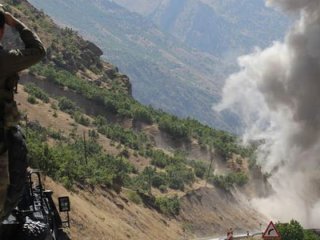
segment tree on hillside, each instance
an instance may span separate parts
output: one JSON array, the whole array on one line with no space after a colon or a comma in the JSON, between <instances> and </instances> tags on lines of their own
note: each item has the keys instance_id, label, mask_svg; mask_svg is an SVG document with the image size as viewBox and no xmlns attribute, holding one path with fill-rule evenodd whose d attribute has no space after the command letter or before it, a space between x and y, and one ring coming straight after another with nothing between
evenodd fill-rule
<instances>
[{"instance_id":1,"label":"tree on hillside","mask_svg":"<svg viewBox=\"0 0 320 240\"><path fill-rule=\"evenodd\" d=\"M302 227L299 222L295 220L291 220L290 223L283 224L281 223L276 224L276 226L282 238L282 240L304 240L304 231Z\"/></svg>"},{"instance_id":2,"label":"tree on hillside","mask_svg":"<svg viewBox=\"0 0 320 240\"><path fill-rule=\"evenodd\" d=\"M315 233L310 230L305 230L304 233L304 240L320 240L320 237L315 234Z\"/></svg>"}]
</instances>

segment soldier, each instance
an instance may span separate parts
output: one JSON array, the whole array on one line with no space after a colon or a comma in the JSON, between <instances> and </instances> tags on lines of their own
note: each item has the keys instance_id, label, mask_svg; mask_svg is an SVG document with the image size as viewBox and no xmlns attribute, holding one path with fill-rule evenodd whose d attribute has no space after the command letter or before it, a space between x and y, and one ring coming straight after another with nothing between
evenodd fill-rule
<instances>
[{"instance_id":1,"label":"soldier","mask_svg":"<svg viewBox=\"0 0 320 240\"><path fill-rule=\"evenodd\" d=\"M17 90L17 83L19 79L18 72L27 68L40 61L45 55L45 50L43 45L37 35L31 31L20 21L9 13L4 11L0 4L0 43L2 39L7 26L17 30L25 46L25 49L17 49L5 50L0 44L0 223L13 209L19 201L24 190L24 184L26 179L27 161L27 151L24 138L18 126L19 116L16 104L14 100L14 94Z\"/></svg>"}]
</instances>

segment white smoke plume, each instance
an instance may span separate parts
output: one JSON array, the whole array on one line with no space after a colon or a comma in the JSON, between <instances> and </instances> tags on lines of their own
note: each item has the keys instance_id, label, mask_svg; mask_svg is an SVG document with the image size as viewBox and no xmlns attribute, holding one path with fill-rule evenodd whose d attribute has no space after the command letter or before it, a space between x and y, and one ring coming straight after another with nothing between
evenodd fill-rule
<instances>
[{"instance_id":1,"label":"white smoke plume","mask_svg":"<svg viewBox=\"0 0 320 240\"><path fill-rule=\"evenodd\" d=\"M265 144L260 147L258 159L264 170L269 171L273 174L270 180L275 191L273 195L266 199L253 199L253 204L266 215L280 221L288 221L293 218L299 220L307 227L315 227L320 221L320 0L267 0L267 5L279 8L289 13L296 14L298 19L288 32L283 42L276 42L270 47L264 50L257 49L254 53L239 58L240 72L229 77L223 91L223 100L216 108L217 110L232 109L242 116L243 120L247 127L244 139L265 139Z\"/></svg>"}]
</instances>

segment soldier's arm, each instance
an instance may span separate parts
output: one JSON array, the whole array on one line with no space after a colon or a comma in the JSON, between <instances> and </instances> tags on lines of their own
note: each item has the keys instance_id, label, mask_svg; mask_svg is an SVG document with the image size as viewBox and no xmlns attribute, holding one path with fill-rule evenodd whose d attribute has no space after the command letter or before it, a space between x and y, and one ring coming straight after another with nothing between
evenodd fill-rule
<instances>
[{"instance_id":1,"label":"soldier's arm","mask_svg":"<svg viewBox=\"0 0 320 240\"><path fill-rule=\"evenodd\" d=\"M6 20L6 24L16 29L19 33L21 38L25 45L25 49L16 49L8 51L2 53L6 55L1 59L5 59L2 64L3 68L9 75L20 71L25 69L33 65L38 62L44 57L46 52L42 43L37 35L30 30L21 22L8 13L5 13Z\"/></svg>"}]
</instances>

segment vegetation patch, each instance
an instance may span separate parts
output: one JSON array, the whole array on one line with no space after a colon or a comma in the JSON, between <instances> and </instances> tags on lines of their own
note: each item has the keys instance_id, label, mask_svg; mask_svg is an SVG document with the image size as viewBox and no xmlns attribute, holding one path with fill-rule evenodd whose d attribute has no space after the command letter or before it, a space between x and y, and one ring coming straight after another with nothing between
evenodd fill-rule
<instances>
[{"instance_id":1,"label":"vegetation patch","mask_svg":"<svg viewBox=\"0 0 320 240\"><path fill-rule=\"evenodd\" d=\"M131 191L131 189L128 193L128 199L134 203L140 205L138 204L142 204L142 200L140 196L136 191Z\"/></svg>"},{"instance_id":2,"label":"vegetation patch","mask_svg":"<svg viewBox=\"0 0 320 240\"><path fill-rule=\"evenodd\" d=\"M116 186L122 186L127 178L129 178L129 174L133 172L133 166L126 160L120 157L109 155L104 153L101 146L98 144L94 138L89 138L86 144L76 136L67 138L55 134L40 126L38 128L34 122L32 127L28 127L27 132L27 137L28 151L31 167L42 170L54 179L63 183L66 187L71 188L74 183L86 184L94 186L98 184L111 187ZM56 138L58 141L55 145L49 146L47 142L49 136Z\"/></svg>"},{"instance_id":3,"label":"vegetation patch","mask_svg":"<svg viewBox=\"0 0 320 240\"><path fill-rule=\"evenodd\" d=\"M277 223L276 226L281 236L281 239L284 240L320 240L320 237L316 235L313 231L309 230L304 230L300 223L299 222L295 220L292 220L288 223Z\"/></svg>"},{"instance_id":4,"label":"vegetation patch","mask_svg":"<svg viewBox=\"0 0 320 240\"><path fill-rule=\"evenodd\" d=\"M249 179L247 175L243 173L230 173L226 175L216 175L212 176L209 178L209 182L222 189L226 190L230 190L232 187L237 186L242 186L246 184L247 183Z\"/></svg>"},{"instance_id":5,"label":"vegetation patch","mask_svg":"<svg viewBox=\"0 0 320 240\"><path fill-rule=\"evenodd\" d=\"M48 94L44 92L41 88L37 87L35 84L29 83L24 86L24 90L31 96L43 101L45 103L49 103L49 98Z\"/></svg>"},{"instance_id":6,"label":"vegetation patch","mask_svg":"<svg viewBox=\"0 0 320 240\"><path fill-rule=\"evenodd\" d=\"M160 210L163 214L170 216L174 216L179 215L180 209L180 205L179 198L176 196L171 198L167 197L160 197L156 198L155 204Z\"/></svg>"},{"instance_id":7,"label":"vegetation patch","mask_svg":"<svg viewBox=\"0 0 320 240\"><path fill-rule=\"evenodd\" d=\"M206 148L214 148L216 152L220 154L225 160L229 159L233 154L237 154L243 157L250 157L253 153L255 149L253 146L243 147L238 143L238 137L224 131L213 129L208 126L201 124L199 121L190 119L180 119L164 112L160 110L156 110L150 107L142 105L122 91L121 83L113 82L110 89L102 88L65 70L59 70L50 65L39 64L31 68L32 72L45 77L60 85L68 88L105 107L106 111L115 114L120 118L128 118L148 123L157 123L160 129L168 134L175 139L189 141L193 138L198 139L199 144Z\"/></svg>"}]
</instances>

